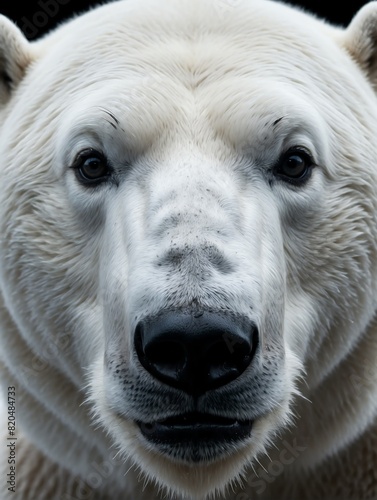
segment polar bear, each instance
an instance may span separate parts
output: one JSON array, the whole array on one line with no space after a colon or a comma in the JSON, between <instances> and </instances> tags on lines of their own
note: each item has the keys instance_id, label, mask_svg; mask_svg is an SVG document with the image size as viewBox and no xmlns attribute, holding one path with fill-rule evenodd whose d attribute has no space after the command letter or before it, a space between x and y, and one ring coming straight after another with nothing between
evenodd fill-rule
<instances>
[{"instance_id":1,"label":"polar bear","mask_svg":"<svg viewBox=\"0 0 377 500\"><path fill-rule=\"evenodd\" d=\"M0 291L0 367L6 411L2 449L2 480L6 498L42 500L151 500L160 498L241 500L270 499L377 499L377 140L377 65L377 2L365 5L345 30L291 6L269 0L121 0L102 5L72 19L35 42L28 42L15 25L2 16L0 23Z\"/></svg>"}]
</instances>

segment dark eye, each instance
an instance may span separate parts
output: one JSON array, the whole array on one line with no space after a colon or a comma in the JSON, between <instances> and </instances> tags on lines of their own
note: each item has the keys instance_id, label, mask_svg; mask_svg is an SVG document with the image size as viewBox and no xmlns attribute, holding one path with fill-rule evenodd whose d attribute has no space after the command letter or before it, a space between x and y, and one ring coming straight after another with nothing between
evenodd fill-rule
<instances>
[{"instance_id":1,"label":"dark eye","mask_svg":"<svg viewBox=\"0 0 377 500\"><path fill-rule=\"evenodd\" d=\"M274 170L274 174L286 181L295 184L300 184L305 182L310 176L314 163L312 158L309 153L299 148L290 148L280 159Z\"/></svg>"},{"instance_id":2,"label":"dark eye","mask_svg":"<svg viewBox=\"0 0 377 500\"><path fill-rule=\"evenodd\" d=\"M89 149L81 152L77 157L72 168L76 169L76 174L79 180L87 184L97 184L105 180L109 177L111 170L104 155L93 149Z\"/></svg>"}]
</instances>

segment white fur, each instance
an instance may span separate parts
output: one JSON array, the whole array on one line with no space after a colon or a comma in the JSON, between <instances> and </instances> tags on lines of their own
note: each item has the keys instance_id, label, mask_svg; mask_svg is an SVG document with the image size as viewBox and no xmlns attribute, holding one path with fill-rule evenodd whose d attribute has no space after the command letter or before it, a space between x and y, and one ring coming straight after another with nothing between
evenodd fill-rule
<instances>
[{"instance_id":1,"label":"white fur","mask_svg":"<svg viewBox=\"0 0 377 500\"><path fill-rule=\"evenodd\" d=\"M328 480L327 495L346 491L337 463L352 463L351 445L374 442L377 410L377 336L373 320L377 306L377 143L377 107L374 66L377 5L372 1L344 31L296 9L267 0L122 0L99 7L68 22L37 42L28 43L8 19L0 18L0 68L6 76L0 87L0 156L2 160L0 200L1 385L17 387L17 422L28 447L20 460L32 453L64 484L49 492L47 478L39 477L38 498L82 498L79 487L86 480L93 498L157 499L158 489L183 498L269 498L278 491L281 498L314 499L324 494L316 481L333 469L337 481ZM165 309L193 307L232 312L249 317L258 326L262 349L257 361L232 384L200 397L201 411L230 412L236 407L240 419L255 418L251 437L213 461L195 465L164 455L142 437L135 420L159 419L192 409L187 393L166 390L146 373L134 355L133 332L139 319ZM78 153L89 147L105 153L116 172L115 181L93 190L82 187L71 168ZM282 153L297 145L308 150L316 164L307 184L297 187L275 177L272 170ZM276 478L260 483L251 470L277 461L291 439L299 441L299 454ZM36 480L25 462L15 498L22 499ZM355 480L356 497L361 499L367 481L377 497L377 479ZM224 273L211 257L213 249L225 257L232 271ZM368 462L357 465L360 474L377 466ZM227 409L219 404L228 398L232 403ZM115 363L125 371L123 376L114 370ZM181 261L173 267L172 251ZM262 373L260 387L253 382Z\"/></svg>"}]
</instances>

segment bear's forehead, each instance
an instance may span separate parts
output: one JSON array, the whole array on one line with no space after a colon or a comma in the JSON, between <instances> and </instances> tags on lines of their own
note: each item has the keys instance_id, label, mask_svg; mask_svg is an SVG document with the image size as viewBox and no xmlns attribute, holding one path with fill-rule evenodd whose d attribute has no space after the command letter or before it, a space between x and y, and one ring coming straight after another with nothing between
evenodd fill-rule
<instances>
[{"instance_id":1,"label":"bear's forehead","mask_svg":"<svg viewBox=\"0 0 377 500\"><path fill-rule=\"evenodd\" d=\"M287 72L290 79L295 71L297 79L300 72L308 73L313 70L312 66L318 61L322 77L326 77L324 69L325 60L329 60L329 70L339 56L339 49L329 36L335 30L317 20L284 5L267 0L151 0L121 0L80 16L39 43L44 53L49 57L55 73L68 72L72 80L74 73L92 75L100 72L110 77L125 74L152 75L156 79L160 73L177 80L183 77L186 83L195 87L215 81L224 76L232 74L238 77L251 74L264 75L270 73L284 77Z\"/></svg>"},{"instance_id":2,"label":"bear's forehead","mask_svg":"<svg viewBox=\"0 0 377 500\"><path fill-rule=\"evenodd\" d=\"M59 117L59 126L66 121L70 128L75 117L75 128L98 122L98 110L103 107L114 114L135 137L154 137L157 131L165 129L180 131L202 130L202 126L192 127L209 118L216 129L244 130L247 136L262 128L259 124L271 123L283 116L290 116L290 120L303 123L302 116L312 121L318 113L331 120L340 106L344 106L344 89L348 87L353 92L359 91L360 85L367 87L356 65L335 41L339 30L299 11L269 0L151 0L121 0L102 6L74 19L37 43L40 57L31 68L13 114L16 127L32 127L38 114L38 123L45 121L51 123L51 116ZM25 109L33 110L25 118Z\"/></svg>"}]
</instances>

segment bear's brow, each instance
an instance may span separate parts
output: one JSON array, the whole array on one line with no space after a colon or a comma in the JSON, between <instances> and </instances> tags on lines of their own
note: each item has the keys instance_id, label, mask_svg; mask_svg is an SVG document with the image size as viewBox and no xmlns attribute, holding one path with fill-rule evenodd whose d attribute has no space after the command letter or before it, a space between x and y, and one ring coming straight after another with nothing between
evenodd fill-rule
<instances>
[{"instance_id":1,"label":"bear's brow","mask_svg":"<svg viewBox=\"0 0 377 500\"><path fill-rule=\"evenodd\" d=\"M274 127L284 118L283 116L275 120L272 124L273 128Z\"/></svg>"},{"instance_id":2,"label":"bear's brow","mask_svg":"<svg viewBox=\"0 0 377 500\"><path fill-rule=\"evenodd\" d=\"M119 121L114 115L114 114L110 112L110 111L105 108L100 107L100 110L106 113L110 117L112 121L107 120L109 124L115 128L116 129L120 122Z\"/></svg>"}]
</instances>

